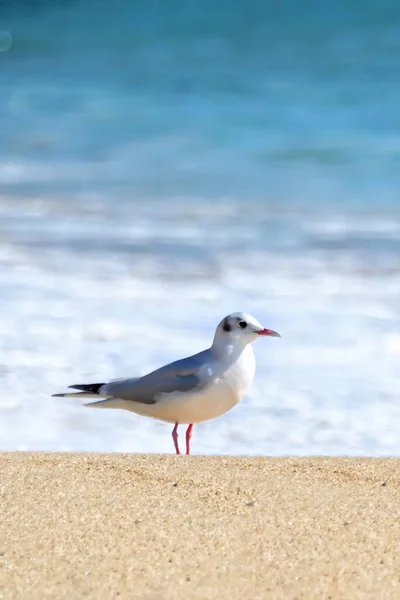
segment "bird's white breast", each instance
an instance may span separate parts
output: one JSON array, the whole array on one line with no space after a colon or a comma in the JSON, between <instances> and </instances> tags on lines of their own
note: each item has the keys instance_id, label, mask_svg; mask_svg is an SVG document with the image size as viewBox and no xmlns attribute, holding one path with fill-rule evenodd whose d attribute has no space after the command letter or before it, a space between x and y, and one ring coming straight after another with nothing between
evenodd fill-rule
<instances>
[{"instance_id":1,"label":"bird's white breast","mask_svg":"<svg viewBox=\"0 0 400 600\"><path fill-rule=\"evenodd\" d=\"M242 399L244 395L250 386L253 380L255 372L255 356L251 345L249 344L244 349L236 361L234 361L221 378L232 390L237 397L237 402Z\"/></svg>"}]
</instances>

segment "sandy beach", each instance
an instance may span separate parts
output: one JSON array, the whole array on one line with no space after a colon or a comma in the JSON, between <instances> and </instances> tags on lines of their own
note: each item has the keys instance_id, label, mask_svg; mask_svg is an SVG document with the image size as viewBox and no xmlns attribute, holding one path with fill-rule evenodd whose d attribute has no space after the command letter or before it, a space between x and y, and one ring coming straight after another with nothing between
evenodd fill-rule
<instances>
[{"instance_id":1,"label":"sandy beach","mask_svg":"<svg viewBox=\"0 0 400 600\"><path fill-rule=\"evenodd\" d=\"M259 599L396 599L400 598L400 459L266 458L93 454L1 453L0 597L5 599L74 598L138 598L147 600L240 598Z\"/></svg>"}]
</instances>

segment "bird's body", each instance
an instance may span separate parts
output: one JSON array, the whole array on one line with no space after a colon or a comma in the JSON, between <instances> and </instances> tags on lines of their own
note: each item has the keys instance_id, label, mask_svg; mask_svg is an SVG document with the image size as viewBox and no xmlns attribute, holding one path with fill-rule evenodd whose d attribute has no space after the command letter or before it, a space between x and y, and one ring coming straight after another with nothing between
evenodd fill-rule
<instances>
[{"instance_id":1,"label":"bird's body","mask_svg":"<svg viewBox=\"0 0 400 600\"><path fill-rule=\"evenodd\" d=\"M190 437L193 424L216 418L233 408L243 397L253 381L255 370L255 358L251 343L260 335L280 336L275 332L264 328L253 318L242 313L236 313L227 317L219 324L211 347L195 355L173 362L142 377L118 380L102 384L86 384L69 386L82 391L77 393L65 394L57 394L57 396L81 396L93 398L99 396L104 399L86 404L87 407L123 409L145 416L175 424L173 435L176 452L179 453L177 438L177 424L189 424L187 435L187 455L190 451Z\"/></svg>"},{"instance_id":2,"label":"bird's body","mask_svg":"<svg viewBox=\"0 0 400 600\"><path fill-rule=\"evenodd\" d=\"M251 346L241 347L240 355L227 355L224 361L215 361L214 353L211 348L201 353L202 366L198 372L198 378L202 377L201 371L204 370L204 378L208 382L203 386L199 386L187 391L160 392L153 397L157 401L151 404L134 400L134 386L132 390L132 399L120 398L118 394L125 396L125 381L110 383L101 388L100 395L106 398L106 400L88 404L86 406L96 408L118 408L131 411L140 415L151 417L167 422L183 424L198 423L219 417L232 408L240 401L251 384L254 376L255 368L255 357ZM184 360L194 361L199 355Z\"/></svg>"}]
</instances>

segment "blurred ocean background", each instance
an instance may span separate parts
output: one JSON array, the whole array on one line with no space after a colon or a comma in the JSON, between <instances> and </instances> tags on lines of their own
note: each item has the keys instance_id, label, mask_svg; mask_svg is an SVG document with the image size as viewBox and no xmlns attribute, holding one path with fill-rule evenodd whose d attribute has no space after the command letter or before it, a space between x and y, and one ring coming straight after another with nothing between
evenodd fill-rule
<instances>
[{"instance_id":1,"label":"blurred ocean background","mask_svg":"<svg viewBox=\"0 0 400 600\"><path fill-rule=\"evenodd\" d=\"M87 411L78 400L49 398L52 393L66 391L66 385L143 374L164 363L202 349L211 343L216 324L230 311L245 310L283 335L282 340L259 340L255 345L258 369L250 394L235 409L219 419L194 427L193 453L284 455L313 454L400 455L400 6L396 0L317 2L243 0L95 1L14 1L0 5L0 449L172 452L171 426L121 411Z\"/></svg>"}]
</instances>

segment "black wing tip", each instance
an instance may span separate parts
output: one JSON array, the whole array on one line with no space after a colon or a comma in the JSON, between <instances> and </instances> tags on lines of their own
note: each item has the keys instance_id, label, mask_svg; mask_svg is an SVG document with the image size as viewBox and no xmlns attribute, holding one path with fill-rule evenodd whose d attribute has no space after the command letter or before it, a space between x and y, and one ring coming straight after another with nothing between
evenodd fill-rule
<instances>
[{"instance_id":1,"label":"black wing tip","mask_svg":"<svg viewBox=\"0 0 400 600\"><path fill-rule=\"evenodd\" d=\"M81 391L90 392L94 394L98 394L100 389L106 384L104 383L96 383L92 384L77 384L69 386L70 389L76 389Z\"/></svg>"}]
</instances>

